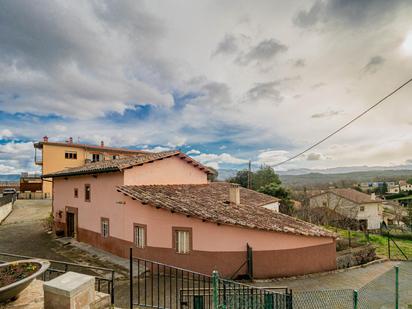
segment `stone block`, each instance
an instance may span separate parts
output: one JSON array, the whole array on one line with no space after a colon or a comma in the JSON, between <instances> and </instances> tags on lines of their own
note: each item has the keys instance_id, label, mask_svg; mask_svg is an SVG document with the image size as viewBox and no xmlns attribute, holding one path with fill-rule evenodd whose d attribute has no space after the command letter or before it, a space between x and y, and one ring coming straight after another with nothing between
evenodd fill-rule
<instances>
[{"instance_id":1,"label":"stone block","mask_svg":"<svg viewBox=\"0 0 412 309\"><path fill-rule=\"evenodd\" d=\"M95 277L73 272L68 272L50 281L44 283L43 287L44 291L44 309L90 309L95 299Z\"/></svg>"}]
</instances>

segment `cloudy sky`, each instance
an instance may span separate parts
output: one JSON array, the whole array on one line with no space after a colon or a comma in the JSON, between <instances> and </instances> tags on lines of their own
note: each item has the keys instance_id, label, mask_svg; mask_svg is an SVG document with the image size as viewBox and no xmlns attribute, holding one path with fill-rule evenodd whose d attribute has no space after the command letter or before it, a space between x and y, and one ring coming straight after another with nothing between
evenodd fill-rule
<instances>
[{"instance_id":1,"label":"cloudy sky","mask_svg":"<svg viewBox=\"0 0 412 309\"><path fill-rule=\"evenodd\" d=\"M55 1L37 0L25 1L1 0L0 5L0 173L11 173L34 169L32 142L47 134L51 140L64 141L71 135L76 141L98 144L103 139L107 145L159 150L173 148L181 149L210 166L222 168L244 168L249 158L255 165L264 164L273 165L295 154L351 119L412 76L412 1L392 0L243 1L239 0L203 1ZM371 165L403 165L412 160L412 84L347 129L301 158L279 167L283 169Z\"/></svg>"}]
</instances>

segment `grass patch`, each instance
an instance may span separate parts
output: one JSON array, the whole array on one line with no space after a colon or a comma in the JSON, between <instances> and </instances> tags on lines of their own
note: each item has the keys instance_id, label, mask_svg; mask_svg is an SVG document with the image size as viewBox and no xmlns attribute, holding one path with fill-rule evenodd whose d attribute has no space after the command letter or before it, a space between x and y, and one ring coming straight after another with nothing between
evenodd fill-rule
<instances>
[{"instance_id":1,"label":"grass patch","mask_svg":"<svg viewBox=\"0 0 412 309\"><path fill-rule=\"evenodd\" d=\"M376 250L376 254L381 257L388 257L388 241L386 236L375 234L369 234L369 243L373 245ZM401 234L397 239L398 235L394 235L393 238L396 243L399 247L405 254L409 260L412 260L412 240L406 239L399 239L403 237ZM363 232L355 231L351 231L351 241L355 244L367 244L368 242L367 236ZM349 240L349 235L347 230L333 227L325 227L332 231L337 233L341 239ZM404 259L404 258L401 252L391 240L390 244L391 258L395 258Z\"/></svg>"}]
</instances>

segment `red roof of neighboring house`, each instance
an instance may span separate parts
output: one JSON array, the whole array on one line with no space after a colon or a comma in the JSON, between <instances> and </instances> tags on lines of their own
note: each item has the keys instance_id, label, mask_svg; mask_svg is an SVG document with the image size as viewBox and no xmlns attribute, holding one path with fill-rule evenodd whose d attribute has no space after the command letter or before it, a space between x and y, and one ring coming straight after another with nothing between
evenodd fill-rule
<instances>
[{"instance_id":1,"label":"red roof of neighboring house","mask_svg":"<svg viewBox=\"0 0 412 309\"><path fill-rule=\"evenodd\" d=\"M221 224L235 225L255 229L288 233L310 236L334 237L334 234L316 225L265 208L261 206L279 201L278 199L252 190L240 188L240 205L228 203L230 183L216 182L210 184L198 185L155 185L133 186L121 186L117 187L118 191L134 199L138 200L143 204L147 204L157 208L161 208L210 222Z\"/></svg>"},{"instance_id":2,"label":"red roof of neighboring house","mask_svg":"<svg viewBox=\"0 0 412 309\"><path fill-rule=\"evenodd\" d=\"M372 199L371 195L352 189L348 188L340 188L336 189L330 189L323 191L311 196L311 198L317 196L328 193L332 193L336 195L351 201L358 204L372 203L376 203L383 202L383 200L377 197L374 198L376 199Z\"/></svg>"},{"instance_id":3,"label":"red roof of neighboring house","mask_svg":"<svg viewBox=\"0 0 412 309\"><path fill-rule=\"evenodd\" d=\"M61 146L79 148L91 150L102 151L121 153L136 154L144 154L149 152L141 150L136 150L124 148L120 148L103 146L84 144L77 143L61 142L48 142L42 141L34 144L35 149L36 148L42 148L44 145Z\"/></svg>"},{"instance_id":4,"label":"red roof of neighboring house","mask_svg":"<svg viewBox=\"0 0 412 309\"><path fill-rule=\"evenodd\" d=\"M86 164L82 166L65 169L61 171L43 175L43 178L61 177L82 175L112 172L118 172L125 169L164 159L177 156L198 168L208 174L213 174L214 172L209 169L180 151L173 150L171 151L167 151L155 153L147 153L120 159L105 160Z\"/></svg>"}]
</instances>

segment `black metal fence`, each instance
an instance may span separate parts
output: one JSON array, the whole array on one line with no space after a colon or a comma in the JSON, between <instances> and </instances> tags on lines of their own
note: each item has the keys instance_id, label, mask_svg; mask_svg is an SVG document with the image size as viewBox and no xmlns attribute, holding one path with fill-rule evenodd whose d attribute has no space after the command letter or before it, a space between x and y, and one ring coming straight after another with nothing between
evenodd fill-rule
<instances>
[{"instance_id":1,"label":"black metal fence","mask_svg":"<svg viewBox=\"0 0 412 309\"><path fill-rule=\"evenodd\" d=\"M51 265L41 276L42 281L47 281L55 278L68 271L73 271L90 275L95 277L95 289L100 292L110 294L111 298L111 303L114 304L114 287L115 271L112 269L101 267L97 267L73 263L53 260L45 259L49 261ZM31 257L27 256L4 253L0 252L0 263L10 262L12 261L24 259L35 259L39 257Z\"/></svg>"},{"instance_id":2,"label":"black metal fence","mask_svg":"<svg viewBox=\"0 0 412 309\"><path fill-rule=\"evenodd\" d=\"M141 307L151 308L202 309L216 309L220 308L247 309L292 309L292 292L286 288L276 292L262 288L250 286L226 279L220 278L216 272L211 276L164 264L140 258L133 257L132 247L130 250L130 308Z\"/></svg>"}]
</instances>

